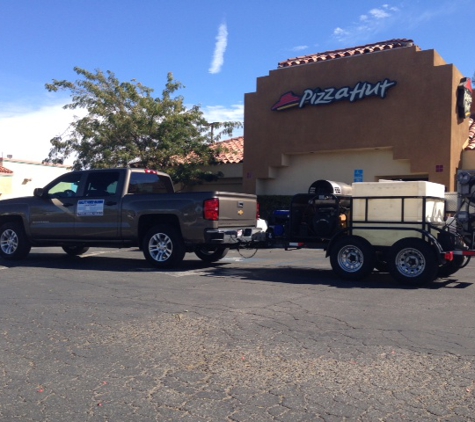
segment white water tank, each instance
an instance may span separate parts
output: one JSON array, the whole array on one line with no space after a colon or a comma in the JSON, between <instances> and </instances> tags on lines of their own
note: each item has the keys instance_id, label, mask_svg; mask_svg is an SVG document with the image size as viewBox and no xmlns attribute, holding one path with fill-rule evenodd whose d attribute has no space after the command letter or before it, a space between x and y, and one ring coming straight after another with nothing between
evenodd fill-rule
<instances>
[{"instance_id":1,"label":"white water tank","mask_svg":"<svg viewBox=\"0 0 475 422\"><path fill-rule=\"evenodd\" d=\"M437 226L445 224L445 185L424 181L410 181L406 182L392 181L383 182L375 182L353 183L352 224L360 229L354 230L354 234L365 238L374 245L390 246L398 240L407 237L420 237L421 233L407 229L411 228L422 229L422 223L430 223ZM378 227L378 230L364 229L366 227ZM397 228L404 228L407 230L397 230ZM391 230L383 230L389 226Z\"/></svg>"}]
</instances>

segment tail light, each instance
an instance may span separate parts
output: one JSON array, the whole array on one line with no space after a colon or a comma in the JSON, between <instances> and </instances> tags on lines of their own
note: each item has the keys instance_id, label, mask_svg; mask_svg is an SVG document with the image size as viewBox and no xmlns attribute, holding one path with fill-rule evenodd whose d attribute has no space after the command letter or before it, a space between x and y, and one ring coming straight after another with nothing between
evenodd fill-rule
<instances>
[{"instance_id":1,"label":"tail light","mask_svg":"<svg viewBox=\"0 0 475 422\"><path fill-rule=\"evenodd\" d=\"M257 201L256 206L256 219L259 219L260 217L260 205Z\"/></svg>"},{"instance_id":2,"label":"tail light","mask_svg":"<svg viewBox=\"0 0 475 422\"><path fill-rule=\"evenodd\" d=\"M209 199L204 201L204 219L207 220L215 221L219 220L219 199L217 198L212 198L214 199Z\"/></svg>"}]
</instances>

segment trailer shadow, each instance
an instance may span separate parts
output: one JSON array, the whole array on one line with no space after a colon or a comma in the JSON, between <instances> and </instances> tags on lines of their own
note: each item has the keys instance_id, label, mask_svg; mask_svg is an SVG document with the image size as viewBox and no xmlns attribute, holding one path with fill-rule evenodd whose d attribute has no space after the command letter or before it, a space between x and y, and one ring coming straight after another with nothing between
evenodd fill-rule
<instances>
[{"instance_id":1,"label":"trailer shadow","mask_svg":"<svg viewBox=\"0 0 475 422\"><path fill-rule=\"evenodd\" d=\"M436 290L444 288L467 288L473 283L461 282L455 278L435 280L422 286L407 284L402 284L393 279L388 273L374 272L368 277L362 280L344 280L335 275L331 269L326 269L287 267L252 269L239 269L213 265L213 267L207 269L207 271L201 275L205 277L238 279L239 280L280 283L299 285L324 285L344 289L404 289L408 290L421 289L425 289Z\"/></svg>"}]
</instances>

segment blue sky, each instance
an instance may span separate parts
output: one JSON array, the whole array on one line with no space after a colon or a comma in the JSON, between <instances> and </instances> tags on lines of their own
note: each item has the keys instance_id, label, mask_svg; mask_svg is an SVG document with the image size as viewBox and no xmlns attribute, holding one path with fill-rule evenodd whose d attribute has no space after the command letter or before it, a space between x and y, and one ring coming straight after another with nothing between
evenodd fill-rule
<instances>
[{"instance_id":1,"label":"blue sky","mask_svg":"<svg viewBox=\"0 0 475 422\"><path fill-rule=\"evenodd\" d=\"M447 63L453 63L467 77L475 73L475 46L471 29L475 7L475 0L407 0L390 2L361 0L58 0L0 0L0 155L39 162L46 157L50 148L49 139L64 132L74 117L60 107L70 101L66 93L49 94L43 86L55 79L76 80L73 68L112 70L122 82L134 79L161 93L169 71L186 87L180 91L188 105L200 105L210 121L242 120L244 93L255 91L256 77L267 75L279 62L293 57L399 38L412 39L421 49L436 49Z\"/></svg>"}]
</instances>

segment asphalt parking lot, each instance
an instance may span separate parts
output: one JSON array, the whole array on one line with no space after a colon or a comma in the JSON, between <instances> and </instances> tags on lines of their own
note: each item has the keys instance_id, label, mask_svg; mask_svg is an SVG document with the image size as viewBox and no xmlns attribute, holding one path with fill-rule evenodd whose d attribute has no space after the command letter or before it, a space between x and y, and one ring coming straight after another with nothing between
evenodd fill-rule
<instances>
[{"instance_id":1,"label":"asphalt parking lot","mask_svg":"<svg viewBox=\"0 0 475 422\"><path fill-rule=\"evenodd\" d=\"M449 279L441 279L421 289L398 286L387 274L375 273L363 282L342 281L335 276L321 251L262 250L246 260L235 250L219 263L206 265L189 253L181 269L161 272L149 267L138 250L91 249L84 257L70 258L58 248L34 249L26 260L15 263L0 261L1 308L0 363L1 374L0 421L420 421L475 421L475 261Z\"/></svg>"}]
</instances>

